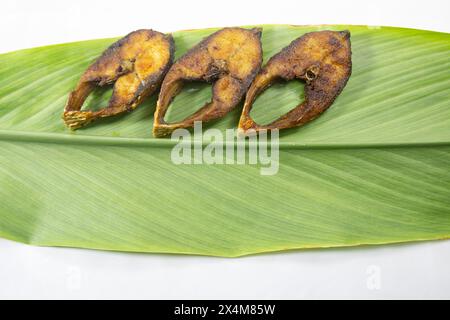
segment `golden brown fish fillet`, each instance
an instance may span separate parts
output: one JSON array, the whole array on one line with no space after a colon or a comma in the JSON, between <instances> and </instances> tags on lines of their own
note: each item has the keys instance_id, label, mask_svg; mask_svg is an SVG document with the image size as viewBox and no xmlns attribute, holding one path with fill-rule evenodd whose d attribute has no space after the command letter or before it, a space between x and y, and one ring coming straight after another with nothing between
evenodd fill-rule
<instances>
[{"instance_id":1,"label":"golden brown fish fillet","mask_svg":"<svg viewBox=\"0 0 450 320\"><path fill-rule=\"evenodd\" d=\"M337 32L333 31L322 31L308 33L295 40L287 47L270 59L254 80L247 94L239 125L240 131L244 133L251 129L256 131L288 128L302 125L316 118L329 107L344 88L351 74L351 56L350 33L346 31ZM277 80L291 80L298 79L306 82L305 89L305 101L282 117L267 125L258 125L249 115L254 101L258 95Z\"/></svg>"},{"instance_id":2,"label":"golden brown fish fillet","mask_svg":"<svg viewBox=\"0 0 450 320\"><path fill-rule=\"evenodd\" d=\"M83 126L96 119L117 115L125 112L134 110L145 98L155 92L173 62L174 44L172 36L151 30L138 30L129 34L112 45L90 66L82 76L75 90L70 95L63 116L64 123L73 130ZM85 100L95 87L107 85L114 83L113 93L108 106L97 111L80 111Z\"/></svg>"},{"instance_id":3,"label":"golden brown fish fillet","mask_svg":"<svg viewBox=\"0 0 450 320\"><path fill-rule=\"evenodd\" d=\"M161 89L154 119L153 133L155 137L162 137L168 135L177 128L185 128L193 126L194 121L207 121L221 117L233 109L241 100L256 75L260 69L262 61L261 29L226 28L220 30L203 40L189 51L172 66L164 80ZM213 84L213 91L212 100L192 115L182 121L175 123L166 123L164 117L172 100L182 87L185 81L204 81Z\"/></svg>"}]
</instances>

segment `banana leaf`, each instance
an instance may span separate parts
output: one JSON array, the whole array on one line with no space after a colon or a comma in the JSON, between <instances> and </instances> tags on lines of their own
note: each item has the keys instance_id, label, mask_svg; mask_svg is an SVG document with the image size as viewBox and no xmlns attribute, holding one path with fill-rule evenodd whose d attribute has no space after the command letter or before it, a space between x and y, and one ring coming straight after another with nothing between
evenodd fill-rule
<instances>
[{"instance_id":1,"label":"banana leaf","mask_svg":"<svg viewBox=\"0 0 450 320\"><path fill-rule=\"evenodd\" d=\"M316 120L302 127L280 132L279 171L275 176L261 176L259 165L176 165L169 159L176 141L153 138L151 133L156 97L152 97L130 114L98 122L75 132L68 130L60 119L66 99L84 70L114 39L103 39L28 49L0 55L0 236L32 245L75 247L120 251L194 254L230 257L281 250L381 244L450 238L450 34L401 28L354 26L304 26L266 25L262 37L265 61L300 35L315 30L351 30L353 73L346 87L329 110ZM289 110L303 99L303 85L297 81L273 86L256 101L252 115L259 123L269 122ZM169 121L180 119L198 109L211 95L209 85L191 84L175 99L167 116ZM177 58L215 29L174 32ZM223 118L203 126L223 130L237 127L241 106ZM99 90L87 101L87 107L104 106L111 90Z\"/></svg>"}]
</instances>

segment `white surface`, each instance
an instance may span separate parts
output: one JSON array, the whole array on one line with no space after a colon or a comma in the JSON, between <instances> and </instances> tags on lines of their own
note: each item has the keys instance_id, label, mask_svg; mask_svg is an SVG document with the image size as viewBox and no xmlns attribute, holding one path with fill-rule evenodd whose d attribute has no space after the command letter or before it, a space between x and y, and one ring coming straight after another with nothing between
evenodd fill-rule
<instances>
[{"instance_id":1,"label":"white surface","mask_svg":"<svg viewBox=\"0 0 450 320\"><path fill-rule=\"evenodd\" d=\"M233 259L164 255L113 253L74 249L32 247L0 239L0 298L176 298L180 299L229 298L366 298L450 298L450 241L384 246L380 247L289 252ZM450 32L450 1L300 1L266 1L222 0L222 4L218 1L145 1L18 1L2 0L0 6L1 52L48 44L122 35L139 28L152 28L162 31L173 31L182 29L265 23L312 24L359 24L399 26ZM205 5L211 9L205 12Z\"/></svg>"},{"instance_id":2,"label":"white surface","mask_svg":"<svg viewBox=\"0 0 450 320\"><path fill-rule=\"evenodd\" d=\"M97 299L101 298L156 299L304 299L326 298L387 299L412 298L435 299L450 298L450 241L382 246L376 247L313 250L262 255L235 259L166 255L117 253L72 249L31 247L0 239L0 298L74 298Z\"/></svg>"}]
</instances>

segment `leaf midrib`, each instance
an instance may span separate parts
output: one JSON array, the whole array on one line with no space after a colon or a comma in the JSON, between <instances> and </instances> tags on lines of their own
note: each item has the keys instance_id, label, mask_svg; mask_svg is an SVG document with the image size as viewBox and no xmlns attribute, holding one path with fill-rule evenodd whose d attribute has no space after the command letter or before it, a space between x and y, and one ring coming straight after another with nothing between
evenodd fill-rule
<instances>
[{"instance_id":1,"label":"leaf midrib","mask_svg":"<svg viewBox=\"0 0 450 320\"><path fill-rule=\"evenodd\" d=\"M134 147L164 147L171 148L179 142L168 139L129 138L121 137L110 137L92 136L86 135L80 136L68 134L52 133L42 133L21 131L5 130L0 130L0 141L26 142L77 145L90 145L111 146ZM307 150L308 149L362 149L371 148L375 149L386 148L413 148L436 147L450 146L450 141L444 139L443 141L421 142L412 142L408 141L398 142L383 142L351 143L307 142L303 143L279 141L279 148L288 150L299 149ZM224 141L222 146L233 145L242 145L242 142ZM202 142L203 146L209 145L209 142ZM193 144L200 141L192 139Z\"/></svg>"}]
</instances>

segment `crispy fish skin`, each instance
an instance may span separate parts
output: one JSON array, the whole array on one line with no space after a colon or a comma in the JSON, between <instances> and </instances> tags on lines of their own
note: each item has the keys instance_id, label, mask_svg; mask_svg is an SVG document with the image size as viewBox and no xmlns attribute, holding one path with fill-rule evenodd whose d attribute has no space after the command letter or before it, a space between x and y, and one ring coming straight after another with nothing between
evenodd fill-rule
<instances>
[{"instance_id":1,"label":"crispy fish skin","mask_svg":"<svg viewBox=\"0 0 450 320\"><path fill-rule=\"evenodd\" d=\"M261 35L262 29L224 28L206 38L190 50L173 65L167 74L162 85L155 113L153 131L154 137L163 137L168 135L176 129L192 127L195 121L207 121L222 117L234 108L242 99L251 83L261 67L262 61L262 52ZM213 91L212 100L192 115L177 123L166 123L164 117L173 98L181 89L185 81L201 81L213 83Z\"/></svg>"},{"instance_id":2,"label":"crispy fish skin","mask_svg":"<svg viewBox=\"0 0 450 320\"><path fill-rule=\"evenodd\" d=\"M254 131L290 128L302 125L314 119L331 106L335 99L341 92L345 86L351 74L352 65L350 35L349 31L319 31L306 34L295 40L287 47L271 58L254 80L247 94L239 125L240 132L245 134L250 130ZM250 111L256 97L277 80L292 80L295 79L305 81L305 101L288 113L267 125L258 125L250 116Z\"/></svg>"},{"instance_id":3,"label":"crispy fish skin","mask_svg":"<svg viewBox=\"0 0 450 320\"><path fill-rule=\"evenodd\" d=\"M70 95L64 110L63 119L66 125L73 130L86 125L92 121L97 119L116 115L133 110L148 96L156 91L173 62L174 52L174 42L172 36L151 30L142 29L132 32L109 47L83 74L76 88ZM96 111L81 111L84 102L95 87L107 85L114 83L113 93L107 107Z\"/></svg>"}]
</instances>

